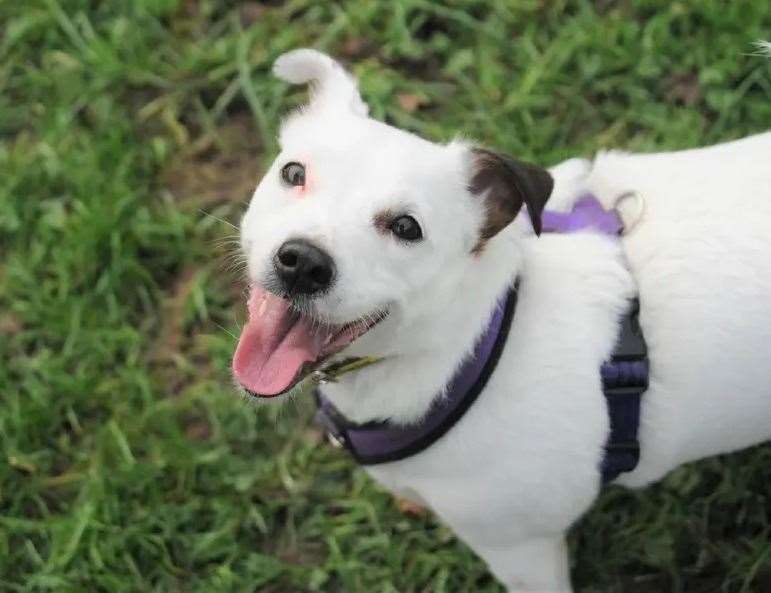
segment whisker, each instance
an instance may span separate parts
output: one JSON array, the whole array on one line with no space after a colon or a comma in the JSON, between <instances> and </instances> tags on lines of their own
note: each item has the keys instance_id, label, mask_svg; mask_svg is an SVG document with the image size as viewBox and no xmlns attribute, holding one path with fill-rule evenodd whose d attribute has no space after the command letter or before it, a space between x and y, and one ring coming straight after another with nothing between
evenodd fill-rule
<instances>
[{"instance_id":1,"label":"whisker","mask_svg":"<svg viewBox=\"0 0 771 593\"><path fill-rule=\"evenodd\" d=\"M221 238L212 239L209 244L218 249L230 249L239 250L241 246L240 239L225 237L226 238L219 237Z\"/></svg>"},{"instance_id":2,"label":"whisker","mask_svg":"<svg viewBox=\"0 0 771 593\"><path fill-rule=\"evenodd\" d=\"M224 219L218 217L200 208L198 210L205 215L210 217L215 220L225 224L231 227L236 230L239 230L237 226Z\"/></svg>"},{"instance_id":3,"label":"whisker","mask_svg":"<svg viewBox=\"0 0 771 593\"><path fill-rule=\"evenodd\" d=\"M221 262L221 267L227 271L235 271L241 269L245 269L248 262L243 260L235 259L227 260Z\"/></svg>"},{"instance_id":4,"label":"whisker","mask_svg":"<svg viewBox=\"0 0 771 593\"><path fill-rule=\"evenodd\" d=\"M238 341L238 337L227 329L215 321L213 323L220 329L230 336L233 340Z\"/></svg>"}]
</instances>

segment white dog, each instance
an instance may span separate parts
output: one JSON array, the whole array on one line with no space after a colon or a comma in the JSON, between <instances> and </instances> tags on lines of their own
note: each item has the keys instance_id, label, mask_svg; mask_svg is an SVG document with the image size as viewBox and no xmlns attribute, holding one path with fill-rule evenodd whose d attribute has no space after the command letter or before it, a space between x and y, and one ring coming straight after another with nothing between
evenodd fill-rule
<instances>
[{"instance_id":1,"label":"white dog","mask_svg":"<svg viewBox=\"0 0 771 593\"><path fill-rule=\"evenodd\" d=\"M250 314L234 358L234 377L253 396L273 397L290 392L309 373L332 362L375 356L383 359L322 386L327 416L339 433L374 430L375 451L350 446L374 478L398 494L430 507L487 562L495 576L513 592L571 591L564 533L596 498L611 448L613 417L600 370L611 358L634 299L640 299L639 322L648 347L649 373L630 390L641 397L640 422L629 418L627 441L639 440L639 464L630 441L631 464L617 468L618 484L639 488L685 462L761 442L771 437L771 132L699 150L643 155L603 153L592 162L574 158L547 171L459 141L438 145L369 118L353 79L331 58L310 49L283 54L273 72L291 83L311 83L311 104L290 116L280 130L280 154L256 190L240 229L252 287ZM627 229L618 236L591 216L582 222L572 209L587 195L611 217L616 206ZM573 232L535 232L561 212L578 226ZM473 387L459 385L458 373L471 376ZM635 361L644 363L645 353L638 342ZM516 309L509 293L516 284Z\"/></svg>"}]
</instances>

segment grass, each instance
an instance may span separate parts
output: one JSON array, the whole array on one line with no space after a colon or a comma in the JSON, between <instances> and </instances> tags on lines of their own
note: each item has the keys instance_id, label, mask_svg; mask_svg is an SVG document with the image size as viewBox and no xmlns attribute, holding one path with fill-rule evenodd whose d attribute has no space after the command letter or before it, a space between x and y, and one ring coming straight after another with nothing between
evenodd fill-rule
<instances>
[{"instance_id":1,"label":"grass","mask_svg":"<svg viewBox=\"0 0 771 593\"><path fill-rule=\"evenodd\" d=\"M228 264L236 224L252 189L275 150L274 136L280 115L304 96L269 78L271 60L285 50L306 44L328 50L351 63L374 115L440 141L461 132L498 148L547 164L608 146L645 150L691 147L765 130L771 121L771 64L751 54L753 40L771 37L771 5L765 0L740 2L625 0L582 1L406 0L229 2L210 0L145 0L98 2L83 0L0 1L0 520L0 590L11 592L262 592L333 591L390 593L501 592L478 559L432 518L407 517L343 455L322 444L306 403L286 409L255 408L236 398L229 383L229 359L243 314L240 274ZM642 494L611 488L572 532L575 581L582 592L759 592L771 590L770 490L771 447L690 465Z\"/></svg>"}]
</instances>

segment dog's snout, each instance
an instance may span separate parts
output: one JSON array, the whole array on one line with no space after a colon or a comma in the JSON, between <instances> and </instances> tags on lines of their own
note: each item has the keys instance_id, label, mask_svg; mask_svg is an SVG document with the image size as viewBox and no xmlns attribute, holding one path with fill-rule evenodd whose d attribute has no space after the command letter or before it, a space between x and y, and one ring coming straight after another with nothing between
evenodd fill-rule
<instances>
[{"instance_id":1,"label":"dog's snout","mask_svg":"<svg viewBox=\"0 0 771 593\"><path fill-rule=\"evenodd\" d=\"M332 282L335 272L334 262L330 255L306 240L294 239L284 243L277 251L274 260L274 267L277 275L285 291L291 295L311 295L328 289Z\"/></svg>"}]
</instances>

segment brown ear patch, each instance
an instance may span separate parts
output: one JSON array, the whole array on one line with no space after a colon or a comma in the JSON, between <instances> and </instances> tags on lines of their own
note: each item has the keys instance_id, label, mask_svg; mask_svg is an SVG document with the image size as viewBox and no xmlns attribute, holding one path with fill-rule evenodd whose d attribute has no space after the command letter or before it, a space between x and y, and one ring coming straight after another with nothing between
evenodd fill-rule
<instances>
[{"instance_id":1,"label":"brown ear patch","mask_svg":"<svg viewBox=\"0 0 771 593\"><path fill-rule=\"evenodd\" d=\"M485 201L486 217L480 232L480 237L472 252L477 253L481 252L486 242L508 225L517 215L524 204L527 208L536 235L541 233L541 214L553 188L553 179L545 169L482 148L473 148L472 152L473 164L469 189L472 194L482 197Z\"/></svg>"}]
</instances>

